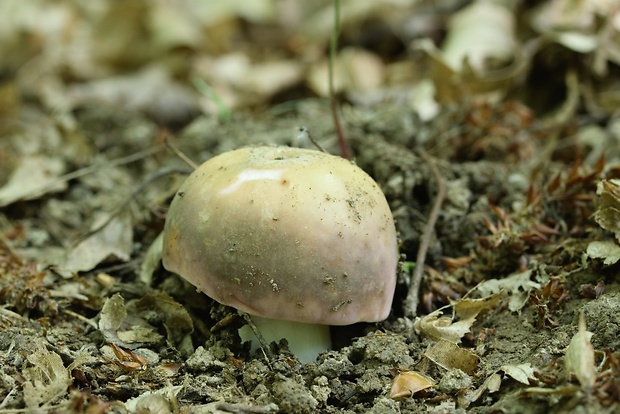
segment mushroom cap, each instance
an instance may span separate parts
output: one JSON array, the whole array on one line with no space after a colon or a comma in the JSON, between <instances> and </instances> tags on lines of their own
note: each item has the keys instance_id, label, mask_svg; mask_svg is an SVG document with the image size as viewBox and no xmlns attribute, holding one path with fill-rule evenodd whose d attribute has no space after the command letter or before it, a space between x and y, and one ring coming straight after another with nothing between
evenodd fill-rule
<instances>
[{"instance_id":1,"label":"mushroom cap","mask_svg":"<svg viewBox=\"0 0 620 414\"><path fill-rule=\"evenodd\" d=\"M346 325L358 322L373 322L385 319L389 314L395 288L398 257L396 230L390 209L383 193L371 177L351 162L339 157L312 150L284 147L261 146L237 149L214 157L197 168L179 189L170 206L164 229L163 264L165 268L180 275L216 301L252 314L269 318L330 325Z\"/></svg>"}]
</instances>

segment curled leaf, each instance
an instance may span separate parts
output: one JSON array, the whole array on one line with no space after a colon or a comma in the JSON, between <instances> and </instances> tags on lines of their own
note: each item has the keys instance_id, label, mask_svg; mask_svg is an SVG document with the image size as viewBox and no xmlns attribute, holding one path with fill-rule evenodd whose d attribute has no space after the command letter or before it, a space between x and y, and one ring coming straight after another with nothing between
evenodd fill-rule
<instances>
[{"instance_id":1,"label":"curled leaf","mask_svg":"<svg viewBox=\"0 0 620 414\"><path fill-rule=\"evenodd\" d=\"M579 319L579 326L578 331L572 338L565 355L565 368L568 375L574 374L584 390L588 392L592 391L595 384L596 376L596 369L594 353L594 349L590 341L593 333L586 330L585 318L582 312Z\"/></svg>"},{"instance_id":2,"label":"curled leaf","mask_svg":"<svg viewBox=\"0 0 620 414\"><path fill-rule=\"evenodd\" d=\"M395 376L391 389L389 397L394 399L407 397L411 396L417 392L435 385L435 382L431 379L421 374L414 371L403 371Z\"/></svg>"}]
</instances>

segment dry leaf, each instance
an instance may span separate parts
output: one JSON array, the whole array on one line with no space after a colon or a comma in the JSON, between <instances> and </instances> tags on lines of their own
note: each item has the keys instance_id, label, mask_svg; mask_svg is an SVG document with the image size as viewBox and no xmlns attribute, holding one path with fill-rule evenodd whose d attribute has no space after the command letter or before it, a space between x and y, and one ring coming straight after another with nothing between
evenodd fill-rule
<instances>
[{"instance_id":1,"label":"dry leaf","mask_svg":"<svg viewBox=\"0 0 620 414\"><path fill-rule=\"evenodd\" d=\"M139 347L146 343L155 343L161 341L162 337L158 332L143 319L134 314L129 314L125 305L123 297L119 294L115 294L105 302L100 313L99 325L99 329L106 341L122 347L131 349Z\"/></svg>"},{"instance_id":2,"label":"dry leaf","mask_svg":"<svg viewBox=\"0 0 620 414\"><path fill-rule=\"evenodd\" d=\"M433 312L421 318L417 318L413 325L416 331L425 335L437 341L444 340L457 344L465 334L469 332L472 324L476 320L474 319L458 321L453 323L453 319L450 317L440 317L443 313L441 309Z\"/></svg>"},{"instance_id":3,"label":"dry leaf","mask_svg":"<svg viewBox=\"0 0 620 414\"><path fill-rule=\"evenodd\" d=\"M17 201L35 199L51 192L63 191L68 186L66 182L58 181L58 177L64 172L64 162L59 158L50 158L43 156L26 156L20 159L19 164L12 173L8 181L0 190L0 207L4 207Z\"/></svg>"},{"instance_id":4,"label":"dry leaf","mask_svg":"<svg viewBox=\"0 0 620 414\"><path fill-rule=\"evenodd\" d=\"M489 392L490 393L498 392L501 386L501 377L499 374L495 373L488 378L483 385L483 386L487 386L486 387Z\"/></svg>"},{"instance_id":5,"label":"dry leaf","mask_svg":"<svg viewBox=\"0 0 620 414\"><path fill-rule=\"evenodd\" d=\"M434 85L435 93L434 98L440 104L461 102L464 96L480 97L491 102L498 101L527 70L528 55L523 51L515 55L510 66L487 71L482 74L476 72L468 62L464 62L462 71L453 69L441 51L428 39L423 39L412 43L412 49L422 52L428 62L430 78Z\"/></svg>"},{"instance_id":6,"label":"dry leaf","mask_svg":"<svg viewBox=\"0 0 620 414\"><path fill-rule=\"evenodd\" d=\"M72 106L95 106L103 104L112 106L124 111L141 111L156 119L159 123L168 124L184 121L191 118L198 110L198 98L196 93L176 80L161 65L150 65L141 70L126 75L112 76L83 83L71 85L68 92Z\"/></svg>"},{"instance_id":7,"label":"dry leaf","mask_svg":"<svg viewBox=\"0 0 620 414\"><path fill-rule=\"evenodd\" d=\"M491 295L477 299L464 298L457 301L454 306L456 315L459 319L464 320L475 319L479 314L496 308L502 296L502 292L501 290Z\"/></svg>"},{"instance_id":8,"label":"dry leaf","mask_svg":"<svg viewBox=\"0 0 620 414\"><path fill-rule=\"evenodd\" d=\"M610 180L601 180L597 185L598 204L597 209L594 214L594 218L601 228L614 233L617 240L620 241L620 180L616 179L612 179Z\"/></svg>"},{"instance_id":9,"label":"dry leaf","mask_svg":"<svg viewBox=\"0 0 620 414\"><path fill-rule=\"evenodd\" d=\"M531 24L534 29L544 34L546 39L551 39L571 50L578 53L590 53L591 66L594 73L602 77L608 74L607 61L616 63L620 61L620 49L618 45L618 37L620 33L617 22L618 10L616 1L592 1L552 0L543 3L531 16Z\"/></svg>"},{"instance_id":10,"label":"dry leaf","mask_svg":"<svg viewBox=\"0 0 620 414\"><path fill-rule=\"evenodd\" d=\"M169 385L156 391L150 391L144 392L137 397L127 400L124 404L125 408L131 412L142 412L156 414L169 414L178 411L173 409L179 405L177 398L178 394L183 387Z\"/></svg>"},{"instance_id":11,"label":"dry leaf","mask_svg":"<svg viewBox=\"0 0 620 414\"><path fill-rule=\"evenodd\" d=\"M64 366L61 357L57 354L42 348L28 355L27 358L29 365L23 369L23 374L26 379L23 385L24 399L27 408L32 408L39 407L41 404L48 403L64 393L71 382L68 371Z\"/></svg>"},{"instance_id":12,"label":"dry leaf","mask_svg":"<svg viewBox=\"0 0 620 414\"><path fill-rule=\"evenodd\" d=\"M453 304L456 314L461 320L454 322L453 318L444 316L442 318L443 310L439 309L421 318L417 318L414 323L414 327L417 332L425 334L436 341L445 340L457 344L459 343L463 335L469 332L479 313L489 310L495 307L501 297L501 291L481 299L462 299Z\"/></svg>"},{"instance_id":13,"label":"dry leaf","mask_svg":"<svg viewBox=\"0 0 620 414\"><path fill-rule=\"evenodd\" d=\"M63 265L61 270L75 272L91 270L101 263L108 259L112 258L123 261L128 261L133 248L133 232L131 219L129 214L125 213L121 213L116 217L106 226L81 242L67 255L67 259ZM105 216L101 216L95 222L93 227L96 228L108 218Z\"/></svg>"},{"instance_id":14,"label":"dry leaf","mask_svg":"<svg viewBox=\"0 0 620 414\"><path fill-rule=\"evenodd\" d=\"M480 358L472 352L468 350L460 348L458 345L448 341L442 340L434 345L424 353L424 356L438 365L446 369L459 369L467 374L472 375L477 369Z\"/></svg>"},{"instance_id":15,"label":"dry leaf","mask_svg":"<svg viewBox=\"0 0 620 414\"><path fill-rule=\"evenodd\" d=\"M435 99L435 86L430 79L424 79L417 84L413 89L411 93L411 108L417 113L421 120L428 121L434 118L438 114L440 109L439 105Z\"/></svg>"},{"instance_id":16,"label":"dry leaf","mask_svg":"<svg viewBox=\"0 0 620 414\"><path fill-rule=\"evenodd\" d=\"M588 393L592 391L596 380L596 369L594 353L594 349L590 341L593 333L586 330L585 318L582 312L580 315L578 331L572 338L565 355L565 368L568 375L575 374L582 388Z\"/></svg>"},{"instance_id":17,"label":"dry leaf","mask_svg":"<svg viewBox=\"0 0 620 414\"><path fill-rule=\"evenodd\" d=\"M454 15L450 22L447 36L442 48L446 61L455 71L462 71L465 62L479 75L485 73L489 68L494 69L498 67L497 62L507 63L515 54L516 41L514 37L515 15L506 7L495 2L487 1L476 1L461 10Z\"/></svg>"},{"instance_id":18,"label":"dry leaf","mask_svg":"<svg viewBox=\"0 0 620 414\"><path fill-rule=\"evenodd\" d=\"M127 311L125 306L123 297L119 294L115 294L115 295L107 299L102 308L99 321L99 327L104 337L109 342L110 331L111 332L115 333L120 327L123 322L127 317Z\"/></svg>"},{"instance_id":19,"label":"dry leaf","mask_svg":"<svg viewBox=\"0 0 620 414\"><path fill-rule=\"evenodd\" d=\"M398 373L394 379L391 389L389 397L394 399L399 398L409 397L417 392L431 387L435 385L435 382L431 379L421 374L414 371L403 371Z\"/></svg>"},{"instance_id":20,"label":"dry leaf","mask_svg":"<svg viewBox=\"0 0 620 414\"><path fill-rule=\"evenodd\" d=\"M151 286L153 274L160 264L162 256L163 240L163 232L160 233L150 245L142 261L141 268L140 266L139 280L147 286Z\"/></svg>"},{"instance_id":21,"label":"dry leaf","mask_svg":"<svg viewBox=\"0 0 620 414\"><path fill-rule=\"evenodd\" d=\"M593 259L603 259L603 263L606 265L610 265L614 264L620 260L620 247L615 243L611 241L593 241L588 244L586 251L587 256Z\"/></svg>"},{"instance_id":22,"label":"dry leaf","mask_svg":"<svg viewBox=\"0 0 620 414\"><path fill-rule=\"evenodd\" d=\"M336 58L334 62L334 92L344 91L348 92L353 91L365 92L374 90L380 88L383 83L385 69L383 63L379 57L372 53L361 49L347 48L340 53ZM311 68L307 77L308 86L320 96L329 96L328 73L328 62L325 58L323 61Z\"/></svg>"},{"instance_id":23,"label":"dry leaf","mask_svg":"<svg viewBox=\"0 0 620 414\"><path fill-rule=\"evenodd\" d=\"M505 365L500 368L504 373L517 381L526 385L530 385L530 380L535 381L536 379L535 374L535 369L528 363L523 364L511 365Z\"/></svg>"},{"instance_id":24,"label":"dry leaf","mask_svg":"<svg viewBox=\"0 0 620 414\"><path fill-rule=\"evenodd\" d=\"M179 344L186 340L191 343L191 337L188 336L193 332L194 328L192 320L185 307L176 301L166 293L161 292L159 293L148 293L136 303L136 307L141 313L144 311L155 314L157 319L161 320L166 330L169 343L177 345L177 350ZM152 323L154 322L149 318Z\"/></svg>"},{"instance_id":25,"label":"dry leaf","mask_svg":"<svg viewBox=\"0 0 620 414\"><path fill-rule=\"evenodd\" d=\"M501 385L501 375L496 372L487 378L484 382L478 389L474 390L465 390L458 395L458 406L463 408L467 408L471 404L477 401L483 395L485 391L492 393L496 392L500 389Z\"/></svg>"},{"instance_id":26,"label":"dry leaf","mask_svg":"<svg viewBox=\"0 0 620 414\"><path fill-rule=\"evenodd\" d=\"M525 272L513 274L507 277L500 279L493 279L487 280L479 284L476 288L482 296L496 293L505 290L510 296L508 307L513 312L518 311L523 308L528 301L529 295L531 291L539 289L541 287L540 283L530 280L532 270L526 270Z\"/></svg>"},{"instance_id":27,"label":"dry leaf","mask_svg":"<svg viewBox=\"0 0 620 414\"><path fill-rule=\"evenodd\" d=\"M299 82L302 77L302 66L294 60L279 60L252 64L239 85L245 91L258 95L260 99L265 99Z\"/></svg>"},{"instance_id":28,"label":"dry leaf","mask_svg":"<svg viewBox=\"0 0 620 414\"><path fill-rule=\"evenodd\" d=\"M560 32L551 36L556 42L572 50L581 53L586 53L593 52L598 46L598 40L597 36L593 35L584 34L576 32Z\"/></svg>"}]
</instances>

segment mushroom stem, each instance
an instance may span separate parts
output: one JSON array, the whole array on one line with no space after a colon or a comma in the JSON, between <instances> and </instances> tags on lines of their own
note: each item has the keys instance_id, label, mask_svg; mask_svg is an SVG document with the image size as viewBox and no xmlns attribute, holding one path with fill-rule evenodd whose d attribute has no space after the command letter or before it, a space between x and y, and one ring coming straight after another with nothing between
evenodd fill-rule
<instances>
[{"instance_id":1,"label":"mushroom stem","mask_svg":"<svg viewBox=\"0 0 620 414\"><path fill-rule=\"evenodd\" d=\"M281 320L272 319L251 315L251 318L263 339L259 339L248 324L239 329L239 334L243 342L251 341L251 353L255 352L261 345L263 341L267 344L285 339L287 340L289 350L303 363L314 362L320 352L331 349L331 339L329 325L312 324Z\"/></svg>"}]
</instances>

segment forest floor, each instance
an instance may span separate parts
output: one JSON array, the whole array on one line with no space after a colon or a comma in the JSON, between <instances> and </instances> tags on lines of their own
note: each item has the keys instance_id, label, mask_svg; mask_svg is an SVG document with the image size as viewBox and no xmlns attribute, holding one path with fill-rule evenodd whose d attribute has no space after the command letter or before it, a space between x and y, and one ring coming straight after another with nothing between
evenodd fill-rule
<instances>
[{"instance_id":1,"label":"forest floor","mask_svg":"<svg viewBox=\"0 0 620 414\"><path fill-rule=\"evenodd\" d=\"M266 92L250 83L231 101L226 88L216 93L187 74L184 88L156 69L104 83L109 75L96 72L86 83L87 66L59 65L48 71L23 57L0 83L0 330L0 413L29 412L88 413L456 413L615 413L620 408L620 122L616 102L620 63L609 57L609 71L592 74L601 68L574 57L590 56L566 39L528 50L526 71L515 56L509 67L520 71L494 85L501 98L475 90L490 78L469 74L432 76L437 98L418 105L380 82L381 98L342 87L338 93L341 122L355 163L375 179L386 196L396 222L401 260L392 310L386 321L331 328L334 348L320 354L316 362L301 363L284 342L270 344L272 358L242 342L237 331L247 322L233 309L219 304L161 266L156 240L164 226L167 208L189 169L180 152L197 164L225 151L249 145L284 145L313 148L312 143L299 139L299 128L304 126L329 153L340 155L330 102L315 83L312 70ZM240 33L267 42L284 28L275 24L257 23L239 12L208 30ZM138 66L140 50L129 52L122 43L97 49L110 67ZM174 68L176 59L199 47L178 44L159 57ZM90 17L105 27L120 11L92 9ZM370 19L369 15L342 28L350 48L357 40L355 26ZM217 87L219 79L196 58L194 69ZM118 24L127 30L149 5L143 5ZM394 14L377 15L373 28L392 27ZM376 61L357 54L348 63L368 69ZM29 43L23 52L31 59L47 49ZM423 245L428 246L423 267L415 262ZM440 209L429 233L425 231L434 207ZM418 289L413 288L417 268L424 271ZM462 13L460 1L442 14ZM426 48L436 71L440 60ZM327 44L325 36L308 44ZM56 5L63 12L80 9ZM218 51L231 45L208 45ZM134 100L123 94L141 92ZM257 83L269 84L275 74ZM123 36L139 36L119 29Z\"/></svg>"}]
</instances>

